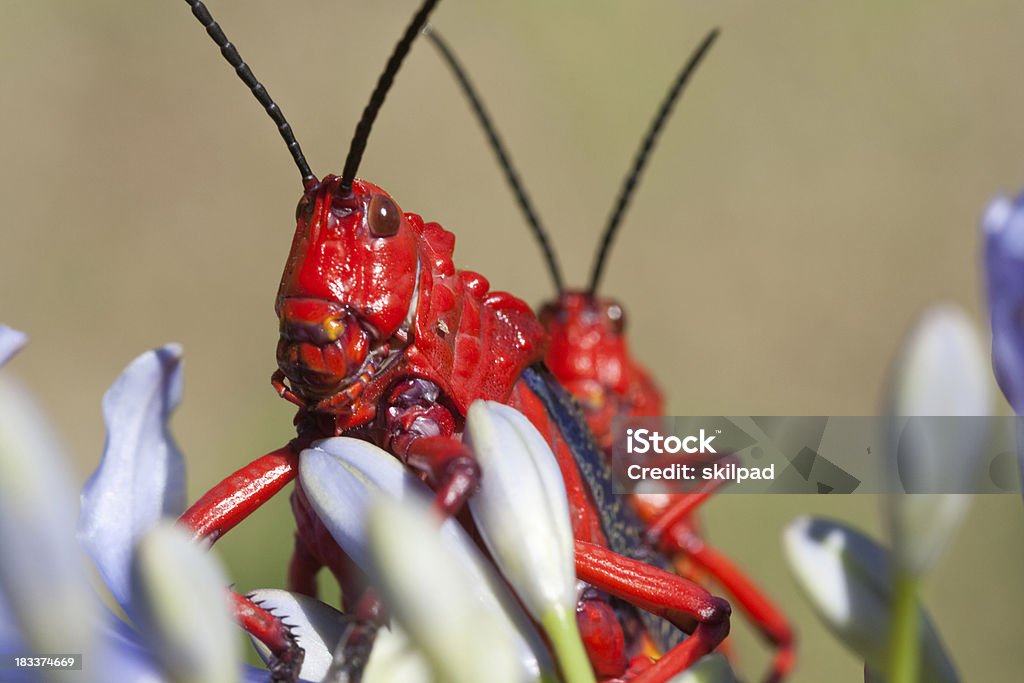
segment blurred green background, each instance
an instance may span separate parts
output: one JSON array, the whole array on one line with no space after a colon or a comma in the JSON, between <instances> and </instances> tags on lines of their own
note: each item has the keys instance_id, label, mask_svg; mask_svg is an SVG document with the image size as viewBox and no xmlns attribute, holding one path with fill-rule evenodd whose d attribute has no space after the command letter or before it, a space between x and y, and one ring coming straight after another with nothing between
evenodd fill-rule
<instances>
[{"instance_id":1,"label":"blurred green background","mask_svg":"<svg viewBox=\"0 0 1024 683\"><path fill-rule=\"evenodd\" d=\"M570 281L583 283L601 224L646 124L674 72L710 26L722 26L723 36L694 80L652 161L604 280L604 292L620 297L628 311L635 352L659 377L675 414L857 415L878 413L886 368L906 331L925 306L955 301L984 325L977 220L991 196L1024 186L1024 5L1020 0L838 3L501 0L487 3L447 1L434 21L461 54L505 136L558 248ZM300 184L277 133L179 0L4 0L0 5L0 80L3 90L0 179L0 320L30 333L33 342L12 367L54 416L84 481L104 443L99 398L122 367L142 350L170 341L183 342L187 361L185 400L175 420L194 498L230 470L289 439L292 410L269 388L276 338L273 298L292 232ZM435 53L417 43L377 123L359 175L384 186L403 206L457 233L456 261L536 304L551 294L539 257L465 103ZM339 172L358 116L414 2L212 0L211 10L286 112L317 173ZM966 681L1017 681L1024 666L1024 528L1018 496L981 498L944 561L927 581L926 599ZM783 604L800 632L798 681L861 681L860 664L826 634L798 596L780 557L779 532L799 512L837 516L879 535L878 501L872 497L722 497L707 506L708 534ZM217 544L240 588L283 585L292 524L284 496ZM754 679L768 655L741 618L734 627L740 670Z\"/></svg>"}]
</instances>

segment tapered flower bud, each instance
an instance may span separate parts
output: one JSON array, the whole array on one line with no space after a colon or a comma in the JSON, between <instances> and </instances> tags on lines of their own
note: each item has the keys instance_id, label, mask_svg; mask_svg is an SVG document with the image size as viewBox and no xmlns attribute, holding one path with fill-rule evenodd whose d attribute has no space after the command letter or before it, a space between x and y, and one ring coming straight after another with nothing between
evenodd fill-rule
<instances>
[{"instance_id":1,"label":"tapered flower bud","mask_svg":"<svg viewBox=\"0 0 1024 683\"><path fill-rule=\"evenodd\" d=\"M884 670L887 661L894 590L890 556L887 550L854 529L834 521L801 517L788 525L783 538L786 557L799 586L820 618L839 640L864 659L873 670ZM954 683L958 680L955 669L931 620L921 607L917 607L917 618L919 623L921 680L937 683Z\"/></svg>"},{"instance_id":2,"label":"tapered flower bud","mask_svg":"<svg viewBox=\"0 0 1024 683\"><path fill-rule=\"evenodd\" d=\"M570 680L593 681L593 675L576 625L576 585L573 538L565 486L550 446L526 417L511 407L491 401L476 401L469 408L466 423L467 441L481 466L483 474L480 489L469 503L475 521L493 558L532 616L542 625L554 645L557 657Z\"/></svg>"},{"instance_id":3,"label":"tapered flower bud","mask_svg":"<svg viewBox=\"0 0 1024 683\"><path fill-rule=\"evenodd\" d=\"M229 610L226 588L228 581L224 572L211 554L193 542L186 531L172 522L161 522L141 537L133 559L131 576L132 600L139 629L171 680L177 683L221 683L238 680L240 671L235 624Z\"/></svg>"}]
</instances>

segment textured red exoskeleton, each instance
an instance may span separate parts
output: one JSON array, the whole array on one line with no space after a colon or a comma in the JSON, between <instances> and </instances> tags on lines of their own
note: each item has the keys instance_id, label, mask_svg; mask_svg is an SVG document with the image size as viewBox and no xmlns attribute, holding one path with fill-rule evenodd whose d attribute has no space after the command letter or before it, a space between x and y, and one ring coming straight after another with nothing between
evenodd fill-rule
<instances>
[{"instance_id":1,"label":"textured red exoskeleton","mask_svg":"<svg viewBox=\"0 0 1024 683\"><path fill-rule=\"evenodd\" d=\"M304 192L297 209L297 227L276 300L281 332L273 383L280 395L298 406L296 440L242 467L200 498L180 519L198 537L214 542L296 477L300 451L318 439L344 434L372 441L397 456L436 491L436 506L442 514L455 515L474 491L482 473L460 438L468 405L476 399L498 400L519 409L548 437L566 482L572 511L578 577L604 593L588 592L579 612L593 619L586 644L595 670L606 680L633 677L638 681L665 681L714 648L728 633L729 605L688 580L615 551L624 533L622 524L608 525L612 510L594 505L591 486L577 466L578 450L551 415L550 394L561 392L542 365L548 335L527 305L508 293L490 292L485 277L453 266L454 236L439 225L403 212L383 189L354 177L374 119L400 65L437 1L424 1L395 50L358 125L342 175L317 179L309 168L284 116L199 0L185 0L225 56L277 124L303 178ZM289 588L315 596L315 574L326 566L342 585L347 609L355 609L363 627L350 637L353 655L347 675L356 681L382 611L363 575L335 543L297 485L292 500L297 523L296 547L289 569ZM627 657L641 646L641 637L627 637L606 595L617 597L692 633L651 667L644 661L631 668ZM244 596L232 594L240 624L272 650L272 680L295 680L303 653L282 623ZM525 379L544 385L540 394Z\"/></svg>"},{"instance_id":2,"label":"textured red exoskeleton","mask_svg":"<svg viewBox=\"0 0 1024 683\"><path fill-rule=\"evenodd\" d=\"M647 417L664 415L664 396L650 374L630 353L625 332L625 315L621 304L596 292L610 246L658 136L691 74L710 48L719 32L711 31L677 75L643 140L604 230L587 290L567 290L551 245L494 126L465 71L447 42L434 30L427 33L454 74L477 117L545 257L558 297L542 307L539 318L551 337L545 362L559 381L578 401L593 433L610 461L613 435L612 422L616 416ZM647 526L646 541L671 556L678 574L699 582L708 574L726 589L776 651L765 681L781 681L792 668L795 660L793 631L785 616L740 568L705 542L700 533L696 509L710 498L710 491L683 495L637 494L629 496L631 505Z\"/></svg>"}]
</instances>

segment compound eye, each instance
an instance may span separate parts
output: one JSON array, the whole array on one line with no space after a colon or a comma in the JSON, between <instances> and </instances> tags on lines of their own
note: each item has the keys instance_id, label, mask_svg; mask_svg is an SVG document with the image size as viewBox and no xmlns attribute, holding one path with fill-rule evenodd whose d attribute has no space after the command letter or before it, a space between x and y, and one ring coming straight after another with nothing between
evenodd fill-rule
<instances>
[{"instance_id":1,"label":"compound eye","mask_svg":"<svg viewBox=\"0 0 1024 683\"><path fill-rule=\"evenodd\" d=\"M617 304L610 304L606 310L606 315L609 321L609 326L612 332L617 335L621 335L625 330L626 321L624 312L621 306Z\"/></svg>"},{"instance_id":2,"label":"compound eye","mask_svg":"<svg viewBox=\"0 0 1024 683\"><path fill-rule=\"evenodd\" d=\"M315 200L312 194L305 194L300 200L296 208L296 221L308 221L312 214L315 206Z\"/></svg>"},{"instance_id":3,"label":"compound eye","mask_svg":"<svg viewBox=\"0 0 1024 683\"><path fill-rule=\"evenodd\" d=\"M371 233L376 237L389 237L395 235L399 230L401 219L397 206L387 197L380 194L374 194L370 200L367 218L367 223Z\"/></svg>"}]
</instances>

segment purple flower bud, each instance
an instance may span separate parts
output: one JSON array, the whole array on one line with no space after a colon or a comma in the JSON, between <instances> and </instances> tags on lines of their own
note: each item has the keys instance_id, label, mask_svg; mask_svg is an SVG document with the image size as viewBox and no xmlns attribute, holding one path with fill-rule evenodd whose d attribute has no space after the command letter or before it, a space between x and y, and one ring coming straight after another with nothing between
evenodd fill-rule
<instances>
[{"instance_id":1,"label":"purple flower bud","mask_svg":"<svg viewBox=\"0 0 1024 683\"><path fill-rule=\"evenodd\" d=\"M1024 192L1013 201L1001 195L990 203L982 219L985 244L985 262L992 333L992 360L997 381L1002 391L1017 414L1024 414Z\"/></svg>"},{"instance_id":2,"label":"purple flower bud","mask_svg":"<svg viewBox=\"0 0 1024 683\"><path fill-rule=\"evenodd\" d=\"M985 239L985 265L992 333L992 361L996 379L1001 390L1017 415L1024 416L1024 191L1012 201L1001 195L990 203L981 221ZM1024 483L1024 420L1018 418L1018 460L1022 479Z\"/></svg>"}]
</instances>

